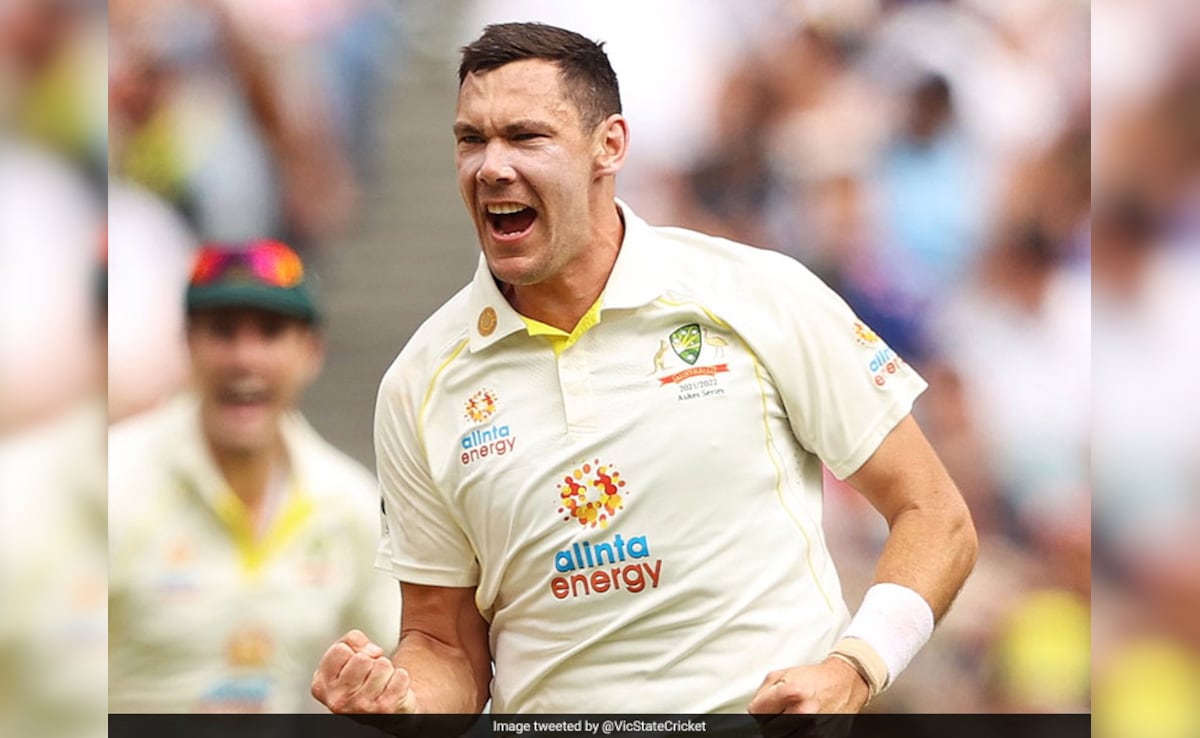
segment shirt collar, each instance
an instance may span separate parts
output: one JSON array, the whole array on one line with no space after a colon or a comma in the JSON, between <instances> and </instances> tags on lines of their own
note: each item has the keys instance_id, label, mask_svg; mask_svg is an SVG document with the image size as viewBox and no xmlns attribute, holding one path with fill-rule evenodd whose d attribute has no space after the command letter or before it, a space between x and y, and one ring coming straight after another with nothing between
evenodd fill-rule
<instances>
[{"instance_id":1,"label":"shirt collar","mask_svg":"<svg viewBox=\"0 0 1200 738\"><path fill-rule=\"evenodd\" d=\"M651 228L623 202L617 198L616 203L622 213L625 229L620 251L603 293L601 310L636 308L651 302L663 293L663 285ZM502 294L487 264L485 256L481 254L470 289L469 302L470 308L469 345L472 352L483 350L505 337L519 331L526 331L526 325Z\"/></svg>"}]
</instances>

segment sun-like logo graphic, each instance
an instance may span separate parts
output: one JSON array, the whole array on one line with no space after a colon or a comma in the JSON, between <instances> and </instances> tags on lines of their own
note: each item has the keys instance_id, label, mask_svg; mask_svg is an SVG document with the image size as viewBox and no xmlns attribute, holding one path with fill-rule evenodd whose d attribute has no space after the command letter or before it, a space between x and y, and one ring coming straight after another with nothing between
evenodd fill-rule
<instances>
[{"instance_id":1,"label":"sun-like logo graphic","mask_svg":"<svg viewBox=\"0 0 1200 738\"><path fill-rule=\"evenodd\" d=\"M860 322L855 322L854 327L856 338L861 345L872 346L880 342L880 337L872 330L864 324Z\"/></svg>"},{"instance_id":2,"label":"sun-like logo graphic","mask_svg":"<svg viewBox=\"0 0 1200 738\"><path fill-rule=\"evenodd\" d=\"M475 393L466 401L464 417L474 422L484 422L494 415L497 405L497 397L495 391L488 389L481 389Z\"/></svg>"},{"instance_id":3,"label":"sun-like logo graphic","mask_svg":"<svg viewBox=\"0 0 1200 738\"><path fill-rule=\"evenodd\" d=\"M228 663L235 666L261 667L269 663L274 653L274 642L270 631L263 627L255 625L248 625L237 628L230 636L226 645L226 658Z\"/></svg>"},{"instance_id":4,"label":"sun-like logo graphic","mask_svg":"<svg viewBox=\"0 0 1200 738\"><path fill-rule=\"evenodd\" d=\"M558 511L565 521L576 520L581 526L606 528L609 522L624 505L624 499L629 493L625 488L627 483L610 464L602 464L598 458L589 463L582 463L565 476L558 485L559 503Z\"/></svg>"}]
</instances>

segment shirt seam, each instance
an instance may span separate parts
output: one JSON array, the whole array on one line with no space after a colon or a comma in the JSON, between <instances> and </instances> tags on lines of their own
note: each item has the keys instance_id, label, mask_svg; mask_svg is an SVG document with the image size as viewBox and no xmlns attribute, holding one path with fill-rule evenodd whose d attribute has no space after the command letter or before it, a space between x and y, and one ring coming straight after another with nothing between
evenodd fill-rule
<instances>
[{"instance_id":1,"label":"shirt seam","mask_svg":"<svg viewBox=\"0 0 1200 738\"><path fill-rule=\"evenodd\" d=\"M425 433L425 417L438 380L442 374L469 344L469 339L464 338L460 340L458 344L451 353L436 369L430 378L418 412L417 423L417 436L427 467L429 456Z\"/></svg>"}]
</instances>

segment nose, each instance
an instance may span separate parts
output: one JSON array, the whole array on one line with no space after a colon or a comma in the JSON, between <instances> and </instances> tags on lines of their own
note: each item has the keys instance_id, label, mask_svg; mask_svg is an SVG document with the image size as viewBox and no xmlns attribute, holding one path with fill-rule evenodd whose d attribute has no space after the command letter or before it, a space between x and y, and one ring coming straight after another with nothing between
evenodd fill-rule
<instances>
[{"instance_id":1,"label":"nose","mask_svg":"<svg viewBox=\"0 0 1200 738\"><path fill-rule=\"evenodd\" d=\"M509 153L503 141L499 139L494 139L488 142L483 152L483 157L476 175L477 181L486 185L507 184L515 181L516 174L509 160Z\"/></svg>"},{"instance_id":2,"label":"nose","mask_svg":"<svg viewBox=\"0 0 1200 738\"><path fill-rule=\"evenodd\" d=\"M266 342L261 332L251 325L241 325L231 338L231 357L233 362L238 368L249 369L255 368L261 358Z\"/></svg>"}]
</instances>

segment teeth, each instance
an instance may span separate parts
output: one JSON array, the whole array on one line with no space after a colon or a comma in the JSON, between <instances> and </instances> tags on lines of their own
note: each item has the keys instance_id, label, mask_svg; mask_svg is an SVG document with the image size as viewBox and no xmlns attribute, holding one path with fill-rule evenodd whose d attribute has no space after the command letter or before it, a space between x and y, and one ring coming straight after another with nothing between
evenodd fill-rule
<instances>
[{"instance_id":1,"label":"teeth","mask_svg":"<svg viewBox=\"0 0 1200 738\"><path fill-rule=\"evenodd\" d=\"M501 203L499 204L492 204L487 206L487 212L494 215L513 214L526 209L526 206L518 203Z\"/></svg>"},{"instance_id":2,"label":"teeth","mask_svg":"<svg viewBox=\"0 0 1200 738\"><path fill-rule=\"evenodd\" d=\"M258 379L250 378L231 381L228 385L230 389L236 392L249 393L259 392L265 390L265 382Z\"/></svg>"},{"instance_id":3,"label":"teeth","mask_svg":"<svg viewBox=\"0 0 1200 738\"><path fill-rule=\"evenodd\" d=\"M264 398L266 393L266 388L262 382L254 380L244 380L234 382L226 387L225 394L232 400L236 402L253 402L258 401Z\"/></svg>"}]
</instances>

